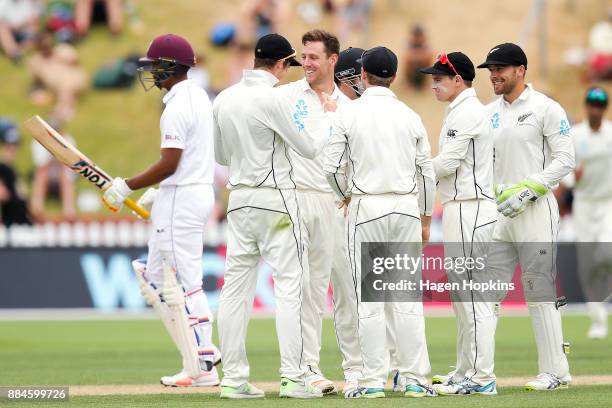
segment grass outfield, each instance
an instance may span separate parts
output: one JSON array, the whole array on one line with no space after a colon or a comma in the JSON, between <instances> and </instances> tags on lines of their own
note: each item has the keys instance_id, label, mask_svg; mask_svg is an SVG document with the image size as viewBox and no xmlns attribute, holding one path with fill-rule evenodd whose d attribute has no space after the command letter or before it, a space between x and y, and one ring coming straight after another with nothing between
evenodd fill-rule
<instances>
[{"instance_id":1,"label":"grass outfield","mask_svg":"<svg viewBox=\"0 0 612 408\"><path fill-rule=\"evenodd\" d=\"M73 385L152 384L157 382L160 376L177 372L179 359L160 322L145 320L129 321L0 321L0 385ZM528 393L518 388L501 388L499 397L440 398L405 402L425 406L509 406L518 407L607 406L612 398L612 385L574 387L554 393ZM533 376L536 372L536 357L530 322L526 317L504 317L498 321L496 371L499 377ZM585 316L568 316L563 319L566 339L572 343L570 362L573 375L612 375L612 340L596 341L588 340L585 335L589 322ZM277 381L279 360L273 321L269 319L252 320L249 331L248 350L253 381ZM164 395L151 395L73 396L70 403L80 406L194 406L204 403L220 403L215 395ZM454 359L455 326L453 318L429 318L427 322L427 337L433 373L445 373ZM328 377L335 380L341 380L340 359L331 321L326 319L324 329L324 343L321 355L321 367ZM271 395L265 402L248 401L249 405L265 406L280 403ZM348 403L340 400L326 398L324 404L329 407ZM398 404L398 399L385 401L378 400L377 405ZM292 405L312 404L307 401L291 401ZM239 403L222 402L235 405Z\"/></svg>"}]
</instances>

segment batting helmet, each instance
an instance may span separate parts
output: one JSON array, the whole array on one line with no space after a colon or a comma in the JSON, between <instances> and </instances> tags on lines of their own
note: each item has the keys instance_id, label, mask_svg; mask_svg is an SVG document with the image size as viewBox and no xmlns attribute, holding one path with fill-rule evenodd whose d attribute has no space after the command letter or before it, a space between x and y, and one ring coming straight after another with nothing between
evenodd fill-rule
<instances>
[{"instance_id":1,"label":"batting helmet","mask_svg":"<svg viewBox=\"0 0 612 408\"><path fill-rule=\"evenodd\" d=\"M193 49L187 40L180 36L173 34L163 34L155 38L150 44L147 51L146 57L140 58L141 65L138 70L140 81L147 92L154 85L160 88L162 82L174 75L177 71L177 66L191 67L195 66L196 62L195 55ZM149 77L144 76L143 73L151 73ZM146 82L154 84L147 87Z\"/></svg>"},{"instance_id":2,"label":"batting helmet","mask_svg":"<svg viewBox=\"0 0 612 408\"><path fill-rule=\"evenodd\" d=\"M363 49L351 47L341 52L340 52L338 60L335 66L334 73L335 80L337 84L343 82L350 86L353 89L357 96L361 96L364 91L364 87L361 78L362 65L361 62L361 57L364 51Z\"/></svg>"}]
</instances>

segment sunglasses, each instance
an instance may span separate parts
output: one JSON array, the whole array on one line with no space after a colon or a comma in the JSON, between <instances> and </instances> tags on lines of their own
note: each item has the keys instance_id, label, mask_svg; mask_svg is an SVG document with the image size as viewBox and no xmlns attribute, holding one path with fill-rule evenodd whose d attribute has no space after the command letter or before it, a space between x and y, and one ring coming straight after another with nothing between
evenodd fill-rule
<instances>
[{"instance_id":1,"label":"sunglasses","mask_svg":"<svg viewBox=\"0 0 612 408\"><path fill-rule=\"evenodd\" d=\"M461 76L457 71L449 59L446 53L441 53L437 58L438 62L439 62L444 65L448 65L457 76Z\"/></svg>"}]
</instances>

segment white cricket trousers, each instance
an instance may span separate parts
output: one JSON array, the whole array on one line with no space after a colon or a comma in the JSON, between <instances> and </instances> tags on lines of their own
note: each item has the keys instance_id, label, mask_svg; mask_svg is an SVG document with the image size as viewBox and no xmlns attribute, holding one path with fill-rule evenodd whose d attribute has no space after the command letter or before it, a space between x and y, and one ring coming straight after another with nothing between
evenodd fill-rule
<instances>
[{"instance_id":1,"label":"white cricket trousers","mask_svg":"<svg viewBox=\"0 0 612 408\"><path fill-rule=\"evenodd\" d=\"M162 262L165 257L177 271L178 282L182 287L185 294L186 311L195 335L200 354L205 353L212 343L213 317L205 294L202 287L203 271L202 261L204 229L214 205L214 191L211 184L192 184L183 186L161 186L154 202L151 213L152 234L148 243L148 256L145 276L160 290L163 285L163 271Z\"/></svg>"},{"instance_id":2,"label":"white cricket trousers","mask_svg":"<svg viewBox=\"0 0 612 408\"><path fill-rule=\"evenodd\" d=\"M494 300L488 293L480 293L469 290L456 291L451 292L452 305L456 317L457 331L455 370L451 373L454 381L458 382L467 377L481 385L485 385L495 380L494 369L494 354L495 342L494 338L497 320ZM491 241L497 218L497 209L494 200L475 200L451 201L444 204L442 221L445 258L480 259L485 260L487 250ZM465 273L458 273L453 270L446 270L449 282L457 282L462 286L463 281L483 282L488 280L486 268Z\"/></svg>"},{"instance_id":3,"label":"white cricket trousers","mask_svg":"<svg viewBox=\"0 0 612 408\"><path fill-rule=\"evenodd\" d=\"M303 381L305 368L302 317L303 278L302 253L304 232L300 220L299 207L295 190L283 190L268 188L254 188L244 187L230 191L227 216L228 226L226 265L218 312L218 326L224 373L222 386L237 387L249 381L250 374L245 345L248 322L251 314L257 279L257 267L261 257L272 268L276 303L276 328L281 356L280 376L295 381Z\"/></svg>"},{"instance_id":4,"label":"white cricket trousers","mask_svg":"<svg viewBox=\"0 0 612 408\"><path fill-rule=\"evenodd\" d=\"M349 266L357 284L355 288L356 295L359 300L357 304L359 338L363 363L363 377L359 381L360 386L370 388L385 388L389 370L389 351L387 341L387 326L391 327L395 337L395 355L393 359L401 375L419 383L425 384L431 368L426 343L422 302L364 302L361 298L361 243L394 242L417 243L412 257L421 258L421 224L417 199L413 194L402 196L391 194L379 195L354 195L349 205L347 229L347 238L349 253Z\"/></svg>"},{"instance_id":5,"label":"white cricket trousers","mask_svg":"<svg viewBox=\"0 0 612 408\"><path fill-rule=\"evenodd\" d=\"M557 203L551 191L533 203L530 203L525 211L513 219L499 214L491 244L489 248L487 262L487 271L497 279L507 282L511 281L517 262L521 267L523 288L532 322L538 354L538 363L539 373L550 373L565 381L570 381L569 366L564 350L561 315L555 306L556 294L556 258L559 215Z\"/></svg>"},{"instance_id":6,"label":"white cricket trousers","mask_svg":"<svg viewBox=\"0 0 612 408\"><path fill-rule=\"evenodd\" d=\"M305 276L303 309L304 355L308 374L322 374L319 367L322 336L322 322L327 303L330 278L333 287L332 297L335 332L342 359L342 366L346 379L356 379L360 377L362 365L357 329L356 301L353 278L349 273L344 234L344 212L336 207L334 194L330 193L302 190L297 190L298 198L305 232L304 236L305 248L304 252L305 268L308 272Z\"/></svg>"}]
</instances>

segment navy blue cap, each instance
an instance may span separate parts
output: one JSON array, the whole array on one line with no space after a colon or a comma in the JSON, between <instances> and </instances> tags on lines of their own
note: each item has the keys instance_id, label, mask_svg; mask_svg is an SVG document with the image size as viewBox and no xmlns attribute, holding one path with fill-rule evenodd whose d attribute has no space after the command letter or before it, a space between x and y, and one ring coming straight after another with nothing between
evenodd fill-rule
<instances>
[{"instance_id":1,"label":"navy blue cap","mask_svg":"<svg viewBox=\"0 0 612 408\"><path fill-rule=\"evenodd\" d=\"M389 78L395 75L397 71L398 61L397 56L392 51L385 47L380 46L369 49L362 54L362 66L364 71L382 78Z\"/></svg>"}]
</instances>

